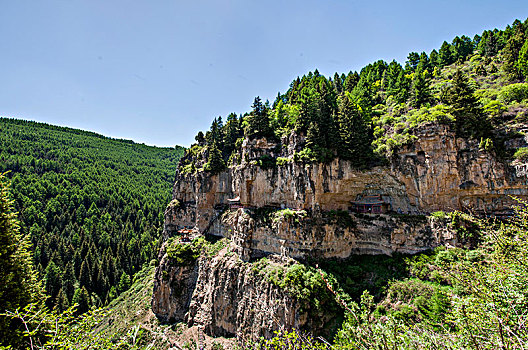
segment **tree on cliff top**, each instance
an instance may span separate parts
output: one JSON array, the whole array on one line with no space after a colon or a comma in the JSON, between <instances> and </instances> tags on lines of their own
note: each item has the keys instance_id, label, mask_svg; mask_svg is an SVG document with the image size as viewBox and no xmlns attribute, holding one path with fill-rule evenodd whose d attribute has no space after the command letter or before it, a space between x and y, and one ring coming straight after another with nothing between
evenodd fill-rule
<instances>
[{"instance_id":1,"label":"tree on cliff top","mask_svg":"<svg viewBox=\"0 0 528 350\"><path fill-rule=\"evenodd\" d=\"M457 134L464 136L471 136L477 138L487 135L491 129L491 125L485 116L474 93L474 88L469 84L467 76L459 69L454 74L452 81L452 85L447 91L445 98L445 102L450 105L452 114L456 117L456 122Z\"/></svg>"},{"instance_id":2,"label":"tree on cliff top","mask_svg":"<svg viewBox=\"0 0 528 350\"><path fill-rule=\"evenodd\" d=\"M222 153L216 144L217 143L213 143L209 148L209 152L208 161L205 166L204 169L205 170L215 174L225 169L226 165L226 164L222 156Z\"/></svg>"},{"instance_id":3,"label":"tree on cliff top","mask_svg":"<svg viewBox=\"0 0 528 350\"><path fill-rule=\"evenodd\" d=\"M370 144L368 133L368 128L364 120L359 106L352 101L349 93L345 93L338 98L338 105L337 120L339 127L339 133L340 147L339 148L340 156L346 159L353 160L355 164L361 166L365 165L371 152L369 148Z\"/></svg>"},{"instance_id":4,"label":"tree on cliff top","mask_svg":"<svg viewBox=\"0 0 528 350\"><path fill-rule=\"evenodd\" d=\"M272 132L266 106L262 102L258 95L254 100L252 107L252 111L248 117L248 124L245 131L248 137L269 136L273 133Z\"/></svg>"}]
</instances>

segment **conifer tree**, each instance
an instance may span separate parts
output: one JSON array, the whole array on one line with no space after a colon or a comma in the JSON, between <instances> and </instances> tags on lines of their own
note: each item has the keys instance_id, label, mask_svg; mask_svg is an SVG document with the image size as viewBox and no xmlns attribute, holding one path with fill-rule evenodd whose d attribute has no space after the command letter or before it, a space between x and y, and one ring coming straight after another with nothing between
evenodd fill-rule
<instances>
[{"instance_id":1,"label":"conifer tree","mask_svg":"<svg viewBox=\"0 0 528 350\"><path fill-rule=\"evenodd\" d=\"M252 107L253 109L248 119L248 126L246 131L246 135L250 137L267 136L271 136L271 131L269 119L266 107L262 102L258 95L254 100Z\"/></svg>"},{"instance_id":2,"label":"conifer tree","mask_svg":"<svg viewBox=\"0 0 528 350\"><path fill-rule=\"evenodd\" d=\"M19 225L14 208L14 203L9 194L9 185L5 174L0 174L0 312L11 311L24 307L30 303L43 301L42 287L36 278L36 272L34 268L30 253L28 239L19 233ZM0 316L0 344L4 343L8 344L12 342L16 339L16 332L15 330L18 325L5 317Z\"/></svg>"},{"instance_id":3,"label":"conifer tree","mask_svg":"<svg viewBox=\"0 0 528 350\"><path fill-rule=\"evenodd\" d=\"M205 137L202 131L199 131L197 135L196 134L195 139L199 145L203 145L205 141Z\"/></svg>"},{"instance_id":4,"label":"conifer tree","mask_svg":"<svg viewBox=\"0 0 528 350\"><path fill-rule=\"evenodd\" d=\"M419 108L426 103L431 102L432 96L430 89L430 82L427 76L429 74L423 68L422 62L420 63L414 75L412 83L411 94L411 100L413 108Z\"/></svg>"},{"instance_id":5,"label":"conifer tree","mask_svg":"<svg viewBox=\"0 0 528 350\"><path fill-rule=\"evenodd\" d=\"M83 285L81 288L77 288L74 294L73 301L73 303L78 305L77 309L76 310L76 314L80 315L90 310L91 304L91 300L90 295L87 290Z\"/></svg>"},{"instance_id":6,"label":"conifer tree","mask_svg":"<svg viewBox=\"0 0 528 350\"><path fill-rule=\"evenodd\" d=\"M360 77L358 73L356 72L349 72L344 81L344 89L348 92L352 92L358 83L360 79Z\"/></svg>"},{"instance_id":7,"label":"conifer tree","mask_svg":"<svg viewBox=\"0 0 528 350\"><path fill-rule=\"evenodd\" d=\"M519 57L517 63L518 70L519 72L525 80L528 78L528 39L526 39L519 53Z\"/></svg>"},{"instance_id":8,"label":"conifer tree","mask_svg":"<svg viewBox=\"0 0 528 350\"><path fill-rule=\"evenodd\" d=\"M386 72L386 84L387 94L389 95L396 96L399 92L398 80L401 72L403 72L403 69L399 63L394 60L389 64L387 71Z\"/></svg>"},{"instance_id":9,"label":"conifer tree","mask_svg":"<svg viewBox=\"0 0 528 350\"><path fill-rule=\"evenodd\" d=\"M79 282L81 286L84 286L89 288L91 284L91 270L89 264L89 260L85 259L82 263L81 265L79 277Z\"/></svg>"},{"instance_id":10,"label":"conifer tree","mask_svg":"<svg viewBox=\"0 0 528 350\"><path fill-rule=\"evenodd\" d=\"M218 173L224 169L225 169L226 165L221 152L217 146L215 142L213 144L209 146L209 153L208 160L205 166L204 165L204 170L208 171L214 174Z\"/></svg>"},{"instance_id":11,"label":"conifer tree","mask_svg":"<svg viewBox=\"0 0 528 350\"><path fill-rule=\"evenodd\" d=\"M352 101L350 94L343 94L338 99L338 106L337 119L339 127L339 136L340 144L339 153L342 158L352 160L357 166L364 166L369 156L370 152L369 148L370 144L368 134L368 129L365 122L358 105Z\"/></svg>"},{"instance_id":12,"label":"conifer tree","mask_svg":"<svg viewBox=\"0 0 528 350\"><path fill-rule=\"evenodd\" d=\"M70 305L68 298L66 294L62 288L61 288L58 293L57 295L56 302L54 306L54 309L56 309L61 312L62 312L68 309Z\"/></svg>"},{"instance_id":13,"label":"conifer tree","mask_svg":"<svg viewBox=\"0 0 528 350\"><path fill-rule=\"evenodd\" d=\"M235 148L235 144L237 140L241 135L240 124L238 117L235 113L230 113L227 118L225 126L224 139L224 149L223 153L224 155L224 159L229 158L229 157Z\"/></svg>"},{"instance_id":14,"label":"conifer tree","mask_svg":"<svg viewBox=\"0 0 528 350\"><path fill-rule=\"evenodd\" d=\"M332 83L333 81L335 91L339 94L343 91L343 83L344 83L340 75L336 72L334 75L333 79Z\"/></svg>"},{"instance_id":15,"label":"conifer tree","mask_svg":"<svg viewBox=\"0 0 528 350\"><path fill-rule=\"evenodd\" d=\"M210 130L206 133L205 139L206 139L208 145L212 145L214 142L221 150L223 145L224 140L223 131L223 124L222 119L219 115L219 117L214 119L211 125L211 126Z\"/></svg>"},{"instance_id":16,"label":"conifer tree","mask_svg":"<svg viewBox=\"0 0 528 350\"><path fill-rule=\"evenodd\" d=\"M398 103L402 103L406 102L408 97L409 91L410 82L408 78L407 78L403 69L401 69L398 75L395 86L393 92L394 92L394 96L396 100Z\"/></svg>"},{"instance_id":17,"label":"conifer tree","mask_svg":"<svg viewBox=\"0 0 528 350\"><path fill-rule=\"evenodd\" d=\"M520 63L519 58L525 44L526 38L525 32L519 29L518 31L509 38L506 45L502 51L502 56L504 61L503 70L507 73L508 77L511 81L517 80L522 78L523 76L522 70L519 64Z\"/></svg>"},{"instance_id":18,"label":"conifer tree","mask_svg":"<svg viewBox=\"0 0 528 350\"><path fill-rule=\"evenodd\" d=\"M435 48L430 54L429 57L429 59L431 67L436 67L440 65L438 52L437 52Z\"/></svg>"},{"instance_id":19,"label":"conifer tree","mask_svg":"<svg viewBox=\"0 0 528 350\"><path fill-rule=\"evenodd\" d=\"M425 52L422 52L420 55L420 59L419 66L421 63L423 71L424 70L431 71L432 68L430 60L428 56ZM418 66L417 67L418 69Z\"/></svg>"},{"instance_id":20,"label":"conifer tree","mask_svg":"<svg viewBox=\"0 0 528 350\"><path fill-rule=\"evenodd\" d=\"M461 37L456 36L453 41L452 43L452 47L454 52L454 59L464 61L467 57L473 53L474 46L472 40L468 37L464 35Z\"/></svg>"},{"instance_id":21,"label":"conifer tree","mask_svg":"<svg viewBox=\"0 0 528 350\"><path fill-rule=\"evenodd\" d=\"M438 56L439 60L441 66L449 65L453 63L455 60L454 54L451 45L445 41L444 41L440 48Z\"/></svg>"},{"instance_id":22,"label":"conifer tree","mask_svg":"<svg viewBox=\"0 0 528 350\"><path fill-rule=\"evenodd\" d=\"M482 37L479 43L479 52L483 55L488 57L495 56L499 50L499 46L498 39L494 32L489 30L484 32Z\"/></svg>"},{"instance_id":23,"label":"conifer tree","mask_svg":"<svg viewBox=\"0 0 528 350\"><path fill-rule=\"evenodd\" d=\"M448 90L446 96L445 101L451 108L451 113L455 116L456 120L457 133L463 136L472 136L476 138L482 137L488 133L491 127L488 120L485 117L475 96L473 87L470 85L466 76L461 70L457 70L454 75L452 81L452 85Z\"/></svg>"},{"instance_id":24,"label":"conifer tree","mask_svg":"<svg viewBox=\"0 0 528 350\"><path fill-rule=\"evenodd\" d=\"M52 259L45 270L45 276L44 278L46 291L47 291L50 297L46 304L51 308L55 303L55 299L58 293L61 288L61 278L60 273L61 275L60 269Z\"/></svg>"},{"instance_id":25,"label":"conifer tree","mask_svg":"<svg viewBox=\"0 0 528 350\"><path fill-rule=\"evenodd\" d=\"M407 64L410 68L410 70L414 71L417 67L420 61L420 55L416 52L412 52L408 54L407 59L406 66Z\"/></svg>"}]
</instances>

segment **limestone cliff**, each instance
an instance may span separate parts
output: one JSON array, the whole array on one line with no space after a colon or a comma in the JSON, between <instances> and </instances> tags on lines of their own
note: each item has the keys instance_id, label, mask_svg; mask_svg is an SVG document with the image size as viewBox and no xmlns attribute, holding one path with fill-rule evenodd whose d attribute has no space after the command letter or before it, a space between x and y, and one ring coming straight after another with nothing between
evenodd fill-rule
<instances>
[{"instance_id":1,"label":"limestone cliff","mask_svg":"<svg viewBox=\"0 0 528 350\"><path fill-rule=\"evenodd\" d=\"M234 238L245 251L244 256L265 252L284 254L293 258L318 257L345 257L353 253L389 253L397 251L411 253L443 244L447 238L455 245L454 237L437 237L426 222L410 225L401 220L402 215L419 215L439 211L465 210L480 214L506 214L513 201L511 196L526 197L528 190L526 177L518 176L514 167L497 160L494 154L480 149L477 141L457 137L447 126L427 124L414 131L418 139L412 144L401 148L393 157L389 166L379 166L366 170L355 169L350 162L338 159L326 164L317 163L305 164L291 161L295 150L291 140L282 140L287 146L277 153L277 145L264 139L246 140L242 146L240 163L212 176L205 172L178 175L172 197L180 202L180 208L169 208L166 216L165 231L168 235L184 227L195 227L199 232ZM236 219L225 221L220 216L228 205L228 199L238 197L242 205L251 217L257 208L304 210L307 214L300 224L294 227L290 221L276 218L273 225L268 222L262 224ZM388 205L391 215L368 215L363 218L351 211L354 201L375 195ZM324 219L331 212L347 212L354 224L346 227ZM263 154L286 158L282 164L266 169L255 164Z\"/></svg>"},{"instance_id":2,"label":"limestone cliff","mask_svg":"<svg viewBox=\"0 0 528 350\"><path fill-rule=\"evenodd\" d=\"M177 265L168 255L164 255L156 274L152 305L153 312L164 322L185 322L190 326L196 325L203 328L206 333L212 336L238 336L252 338L272 336L274 331L284 328L309 329L313 332L319 332L328 321L331 313L320 313L314 318L316 311L307 300L299 300L285 289L278 286L261 274L262 266L257 270L253 264L243 262L238 255L231 252L228 246L213 257L204 254L191 265ZM294 264L291 260L272 256L268 261L272 268L286 269Z\"/></svg>"},{"instance_id":3,"label":"limestone cliff","mask_svg":"<svg viewBox=\"0 0 528 350\"><path fill-rule=\"evenodd\" d=\"M184 321L191 325L200 323L210 335L251 334L269 336L278 324L291 327L323 328L306 312L306 306L280 288L252 272L251 262L265 256L273 256L279 266L281 259L313 259L346 258L353 254L370 254L415 253L442 245L459 245L461 240L452 230L441 227L426 215L435 211L465 210L480 214L506 214L513 200L512 195L524 198L528 195L527 181L522 164L509 164L499 161L493 153L479 149L478 141L459 138L446 125L426 124L414 130L416 141L399 149L387 165L361 170L354 168L351 162L338 159L326 164L293 162L293 156L303 142L302 135L293 134L281 141L282 145L263 139L245 140L233 165L215 175L202 171L177 174L173 192L173 200L165 212L164 238L180 235L183 229L229 239L231 245L215 257L202 257L190 266L176 266L166 254L161 254L161 263L156 274L153 311L164 321ZM358 203L372 196L385 208L382 213L358 212ZM282 160L270 168L259 163L264 157ZM523 138L515 141L517 146L527 144Z\"/></svg>"}]
</instances>

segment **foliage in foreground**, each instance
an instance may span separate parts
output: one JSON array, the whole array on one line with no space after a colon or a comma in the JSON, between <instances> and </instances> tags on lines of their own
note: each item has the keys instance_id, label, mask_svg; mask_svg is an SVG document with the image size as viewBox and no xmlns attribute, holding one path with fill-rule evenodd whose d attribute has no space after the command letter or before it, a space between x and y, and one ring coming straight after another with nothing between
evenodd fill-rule
<instances>
[{"instance_id":1,"label":"foliage in foreground","mask_svg":"<svg viewBox=\"0 0 528 350\"><path fill-rule=\"evenodd\" d=\"M7 312L4 316L12 318L22 324L24 328L24 338L27 343L25 348L30 349L121 349L150 349L153 345L141 345L138 336L139 326L132 327L117 340L98 334L98 326L105 321L110 311L101 309L93 310L80 316L76 316L75 306L61 313L51 311L33 304L30 304L22 310ZM10 347L0 347L0 349L10 349Z\"/></svg>"},{"instance_id":2,"label":"foliage in foreground","mask_svg":"<svg viewBox=\"0 0 528 350\"><path fill-rule=\"evenodd\" d=\"M41 285L37 280L29 248L29 243L26 237L19 233L19 226L14 209L14 205L9 192L9 184L4 174L0 174L0 312L8 309L12 310L23 307L32 302L38 302L43 300L43 295L41 291ZM0 315L0 344L5 343L16 343L20 340L18 323Z\"/></svg>"},{"instance_id":3,"label":"foliage in foreground","mask_svg":"<svg viewBox=\"0 0 528 350\"><path fill-rule=\"evenodd\" d=\"M528 344L528 208L515 208L516 215L507 222L485 222L475 219L481 230L483 242L477 250L451 249L441 249L430 255L422 255L408 259L409 271L414 278L391 282L384 300L376 304L369 292L364 292L359 303L351 302L343 305L346 310L346 318L334 341L333 349L524 349ZM258 348L269 349L313 349L320 345L315 342L297 341L294 347L271 346L296 337L293 333L289 335L282 334Z\"/></svg>"}]
</instances>

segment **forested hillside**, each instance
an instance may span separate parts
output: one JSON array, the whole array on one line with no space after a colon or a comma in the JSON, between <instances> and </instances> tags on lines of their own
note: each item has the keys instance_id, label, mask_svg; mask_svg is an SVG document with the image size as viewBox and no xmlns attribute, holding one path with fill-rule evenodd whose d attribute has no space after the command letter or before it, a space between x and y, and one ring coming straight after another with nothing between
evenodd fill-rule
<instances>
[{"instance_id":1,"label":"forested hillside","mask_svg":"<svg viewBox=\"0 0 528 350\"><path fill-rule=\"evenodd\" d=\"M29 235L33 248L34 261L49 297L46 305L64 310L74 303L80 304L80 312L86 311L90 305L104 305L128 288L132 276L157 255L163 211L170 199L171 187L177 163L183 152L183 148L157 148L124 140L112 139L90 132L26 121L2 118L0 122L1 145L0 150L0 173L8 172L7 176L11 179L13 195L21 224L21 233Z\"/></svg>"}]
</instances>

